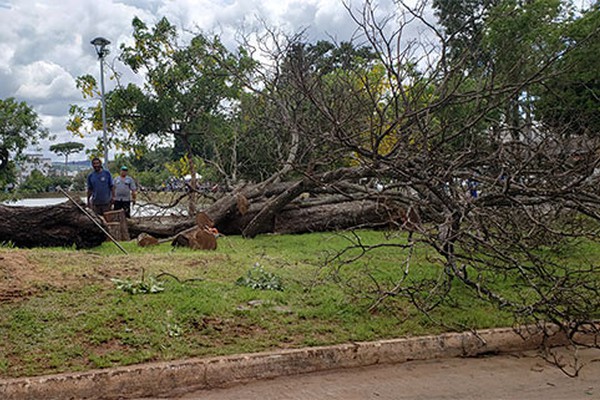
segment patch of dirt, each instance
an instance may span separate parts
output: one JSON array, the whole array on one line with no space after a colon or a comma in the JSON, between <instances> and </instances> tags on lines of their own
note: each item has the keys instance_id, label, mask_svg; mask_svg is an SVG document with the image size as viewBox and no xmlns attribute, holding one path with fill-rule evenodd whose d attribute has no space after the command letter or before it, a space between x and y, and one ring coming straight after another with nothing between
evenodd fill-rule
<instances>
[{"instance_id":1,"label":"patch of dirt","mask_svg":"<svg viewBox=\"0 0 600 400\"><path fill-rule=\"evenodd\" d=\"M103 265L96 265L93 269L95 274L99 276L108 280L115 278L118 279L133 278L141 278L141 272L140 268L136 266L126 265L119 265L118 269L115 265L111 266Z\"/></svg>"},{"instance_id":2,"label":"patch of dirt","mask_svg":"<svg viewBox=\"0 0 600 400\"><path fill-rule=\"evenodd\" d=\"M17 251L13 251L0 254L0 302L9 302L18 300L21 298L30 296L34 294L39 290L36 286L36 283L39 283L39 272L36 264L29 261L25 254Z\"/></svg>"},{"instance_id":3,"label":"patch of dirt","mask_svg":"<svg viewBox=\"0 0 600 400\"><path fill-rule=\"evenodd\" d=\"M38 249L34 250L4 248L0 248L0 304L19 301L31 297L48 290L66 290L92 284L114 286L110 279L139 279L157 274L156 270L168 269L166 266L170 260L170 256L152 256L131 258L127 257L107 257L89 252L64 252ZM184 266L192 270L206 270L215 260L191 259L188 266L183 262ZM163 269L159 266L165 264Z\"/></svg>"},{"instance_id":4,"label":"patch of dirt","mask_svg":"<svg viewBox=\"0 0 600 400\"><path fill-rule=\"evenodd\" d=\"M99 280L98 276L88 274L83 270L77 273L68 273L58 268L48 268L37 261L25 250L7 250L5 251L0 251L0 303L15 302L35 295L45 290L53 289L56 290L64 290L70 287L77 287L82 285L86 282ZM69 262L66 258L70 256L62 253L55 256L62 258L56 262L67 266ZM74 259L72 264L77 264Z\"/></svg>"}]
</instances>

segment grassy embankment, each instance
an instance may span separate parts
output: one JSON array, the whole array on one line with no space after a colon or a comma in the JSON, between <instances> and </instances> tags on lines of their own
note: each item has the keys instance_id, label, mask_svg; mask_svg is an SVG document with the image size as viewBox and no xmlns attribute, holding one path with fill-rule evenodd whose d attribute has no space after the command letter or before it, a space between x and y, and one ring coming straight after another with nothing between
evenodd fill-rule
<instances>
[{"instance_id":1,"label":"grassy embankment","mask_svg":"<svg viewBox=\"0 0 600 400\"><path fill-rule=\"evenodd\" d=\"M347 245L348 241L338 234L264 235L252 240L235 237L219 238L219 248L214 252L172 248L168 243L152 248L139 248L133 243L122 244L131 254L123 256L111 242L89 251L66 249L14 249L6 246L0 248L0 271L3 291L0 306L0 377L27 376L198 356L218 355L438 333L453 327L484 328L511 325L511 318L476 298L459 285L451 292L451 302L438 308L427 317L420 313L404 298L392 298L374 313L367 311L372 302L355 289L362 286L366 288L375 281L389 285L400 278L405 268L405 255L398 248L381 248L375 257L367 257L337 269L323 266L324 260ZM442 274L425 248L418 248L413 256L410 277L417 280ZM260 290L235 283L252 269L255 283L275 287L282 286L284 290ZM365 231L360 233L364 243L375 243L387 240L382 232ZM158 289L157 293L131 293L136 289L147 290ZM510 282L500 280L498 284L510 289ZM445 328L431 320L444 320ZM600 249L585 249L598 254ZM143 278L144 285L135 285Z\"/></svg>"}]
</instances>

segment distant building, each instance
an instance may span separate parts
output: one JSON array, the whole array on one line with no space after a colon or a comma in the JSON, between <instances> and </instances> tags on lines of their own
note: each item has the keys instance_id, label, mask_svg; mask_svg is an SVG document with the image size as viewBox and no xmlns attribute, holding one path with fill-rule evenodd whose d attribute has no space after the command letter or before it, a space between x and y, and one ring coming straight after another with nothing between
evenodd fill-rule
<instances>
[{"instance_id":1,"label":"distant building","mask_svg":"<svg viewBox=\"0 0 600 400\"><path fill-rule=\"evenodd\" d=\"M44 175L49 175L52 170L52 162L51 158L46 158L40 153L33 153L31 154L26 154L24 160L18 163L18 181L23 182L34 170L38 170Z\"/></svg>"},{"instance_id":2,"label":"distant building","mask_svg":"<svg viewBox=\"0 0 600 400\"><path fill-rule=\"evenodd\" d=\"M71 177L75 177L79 172L91 170L91 165L89 160L85 160L81 161L69 161L66 167L63 161L53 161L53 170L57 175Z\"/></svg>"}]
</instances>

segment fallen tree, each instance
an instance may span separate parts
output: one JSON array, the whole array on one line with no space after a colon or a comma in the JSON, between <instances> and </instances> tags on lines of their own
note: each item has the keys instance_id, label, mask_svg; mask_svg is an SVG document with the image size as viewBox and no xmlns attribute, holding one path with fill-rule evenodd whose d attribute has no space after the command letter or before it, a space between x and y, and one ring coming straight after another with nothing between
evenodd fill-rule
<instances>
[{"instance_id":1,"label":"fallen tree","mask_svg":"<svg viewBox=\"0 0 600 400\"><path fill-rule=\"evenodd\" d=\"M600 266L592 256L575 266L560 259L578 243L600 240L600 145L595 124L563 117L580 115L576 108L563 112L582 82L565 90L559 82L584 60L592 60L600 33L597 7L574 19L567 8L541 2L489 4L473 21L451 21L452 29L442 29L430 20L426 1L410 7L401 1L391 16L378 21L375 2L365 1L362 8L348 8L368 47L307 42L302 36L280 37L272 30L264 37L248 38L253 50L265 47L264 64L256 60L254 71L238 70L230 61L234 55L219 51L210 54L231 74L230 81L249 95L240 100L240 111L228 135L206 135L207 123L200 127L183 117L165 124L163 118L156 118L156 128L136 112L123 113L120 122L132 127L136 140L144 144L149 132L193 133L198 136L188 143L187 152L201 158L228 188L243 181L262 182L240 186L203 210L219 230L251 238L263 232L294 232L367 226L362 222L411 228L411 232L398 245L398 275L377 281L376 274L347 283L352 296L372 299L372 312L382 305L403 308L407 299L425 314L442 305L454 307L453 290L463 287L512 316L516 325L544 322L557 323L570 336L598 319ZM412 251L425 245L437 273L417 285L412 277L420 262ZM351 245L374 258L383 246L366 245L359 240ZM403 41L414 22L427 40ZM506 282L523 295L508 297L499 281ZM346 198L327 204L327 194ZM472 32L454 29L473 25L481 24ZM127 107L134 112L143 104L132 103ZM343 250L335 260L345 264ZM166 60L176 52L162 52ZM363 206L353 206L351 201L362 201ZM515 33L524 39L514 42ZM233 120L223 114L222 122Z\"/></svg>"},{"instance_id":2,"label":"fallen tree","mask_svg":"<svg viewBox=\"0 0 600 400\"><path fill-rule=\"evenodd\" d=\"M363 228L378 228L387 226L399 217L398 210L394 210L385 204L369 200L357 200L308 206L300 203L293 203L288 205L276 215L264 224L258 233L298 234L302 233ZM158 238L172 237L194 226L194 220L190 218L173 217L143 218L128 220L130 236L136 237L144 232ZM261 209L260 205L254 205L243 215L237 211L215 226L220 233L228 235L240 235L244 231L244 227L257 216Z\"/></svg>"},{"instance_id":3,"label":"fallen tree","mask_svg":"<svg viewBox=\"0 0 600 400\"><path fill-rule=\"evenodd\" d=\"M269 233L294 234L364 228L377 228L388 226L395 220L399 220L401 212L383 203L371 200L356 200L352 201L341 201L323 204L309 205L298 203L292 203L287 205L275 215L263 222L257 233ZM245 215L238 215L223 222L218 226L219 232L227 234L241 234L251 221L255 219L263 208L257 205L252 207Z\"/></svg>"},{"instance_id":4,"label":"fallen tree","mask_svg":"<svg viewBox=\"0 0 600 400\"><path fill-rule=\"evenodd\" d=\"M394 225L399 226L406 222L406 209L401 202L390 202L388 193L384 196L363 186L354 185L346 181L338 181L329 188L304 180L281 183L247 185L223 196L210 206L202 210L211 220L220 233L230 235L242 235L252 237L264 233L289 233L293 234L362 228L377 228ZM134 237L144 233L161 238L174 236L196 225L193 217L149 217L129 220L130 235ZM325 183L340 176L362 176L365 170L345 168L319 177Z\"/></svg>"},{"instance_id":5,"label":"fallen tree","mask_svg":"<svg viewBox=\"0 0 600 400\"><path fill-rule=\"evenodd\" d=\"M106 224L101 219L91 212L88 218L75 204L68 202L57 205L40 207L0 206L0 243L8 243L20 247L41 247L70 246L75 245L78 249L96 247L106 240L106 236L96 224L97 223L106 228ZM96 223L92 222L91 218L95 219Z\"/></svg>"}]
</instances>

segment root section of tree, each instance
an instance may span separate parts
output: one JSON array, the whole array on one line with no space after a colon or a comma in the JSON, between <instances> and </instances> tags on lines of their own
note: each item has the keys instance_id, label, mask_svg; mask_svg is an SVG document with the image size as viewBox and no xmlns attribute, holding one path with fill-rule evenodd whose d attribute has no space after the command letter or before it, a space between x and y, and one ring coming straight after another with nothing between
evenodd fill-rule
<instances>
[{"instance_id":1,"label":"root section of tree","mask_svg":"<svg viewBox=\"0 0 600 400\"><path fill-rule=\"evenodd\" d=\"M18 247L51 247L70 246L74 245L78 248L87 248L96 247L106 240L106 236L99 227L74 204L69 202L65 202L58 205L39 207L21 207L0 205L0 243L11 244ZM92 212L88 211L91 217L99 224L106 229L106 224Z\"/></svg>"}]
</instances>

